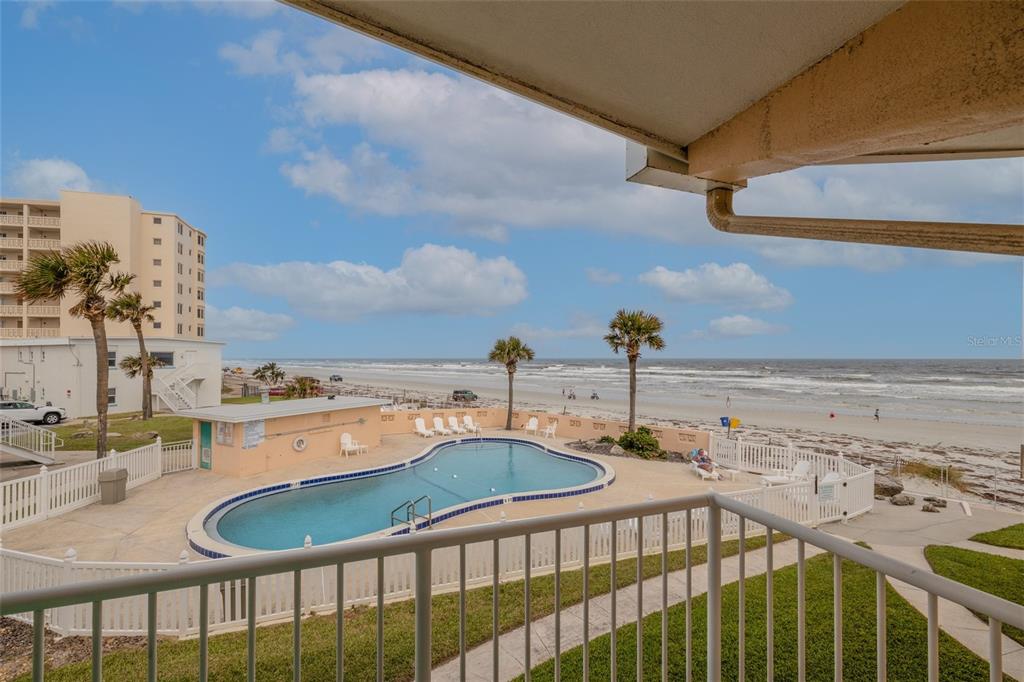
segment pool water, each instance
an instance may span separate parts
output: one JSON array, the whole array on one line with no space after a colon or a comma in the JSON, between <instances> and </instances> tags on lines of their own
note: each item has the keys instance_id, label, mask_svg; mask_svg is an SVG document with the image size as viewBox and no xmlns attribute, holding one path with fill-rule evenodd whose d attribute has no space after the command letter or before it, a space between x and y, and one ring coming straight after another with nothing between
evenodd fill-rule
<instances>
[{"instance_id":1,"label":"pool water","mask_svg":"<svg viewBox=\"0 0 1024 682\"><path fill-rule=\"evenodd\" d=\"M604 473L587 463L560 458L528 444L511 442L471 442L443 446L432 456L412 467L386 474L288 490L246 500L207 520L207 530L227 542L255 549L275 550L301 547L307 533L317 545L349 539L391 527L390 512L405 501L429 494L435 515L444 508L498 495L574 487L595 480ZM418 512L427 513L424 502Z\"/></svg>"}]
</instances>

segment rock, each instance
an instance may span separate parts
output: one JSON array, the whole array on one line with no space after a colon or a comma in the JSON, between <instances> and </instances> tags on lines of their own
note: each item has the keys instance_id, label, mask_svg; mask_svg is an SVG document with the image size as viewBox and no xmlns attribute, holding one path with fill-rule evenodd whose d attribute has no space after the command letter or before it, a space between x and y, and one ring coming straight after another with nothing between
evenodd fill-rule
<instances>
[{"instance_id":1,"label":"rock","mask_svg":"<svg viewBox=\"0 0 1024 682\"><path fill-rule=\"evenodd\" d=\"M921 509L923 512L927 512L938 513L939 509L931 503L924 503Z\"/></svg>"},{"instance_id":2,"label":"rock","mask_svg":"<svg viewBox=\"0 0 1024 682\"><path fill-rule=\"evenodd\" d=\"M148 431L144 434L147 438L152 439L156 439L160 435L158 432L154 431Z\"/></svg>"},{"instance_id":3,"label":"rock","mask_svg":"<svg viewBox=\"0 0 1024 682\"><path fill-rule=\"evenodd\" d=\"M617 456L623 456L627 453L622 447L616 444L611 447L609 454Z\"/></svg>"},{"instance_id":4,"label":"rock","mask_svg":"<svg viewBox=\"0 0 1024 682\"><path fill-rule=\"evenodd\" d=\"M874 491L875 495L879 495L889 497L902 493L904 489L903 485L899 480L880 472L875 472Z\"/></svg>"},{"instance_id":5,"label":"rock","mask_svg":"<svg viewBox=\"0 0 1024 682\"><path fill-rule=\"evenodd\" d=\"M916 504L916 497L907 494L901 493L889 497L891 504L898 506L910 506Z\"/></svg>"},{"instance_id":6,"label":"rock","mask_svg":"<svg viewBox=\"0 0 1024 682\"><path fill-rule=\"evenodd\" d=\"M71 438L83 438L90 437L94 435L93 431L89 430L81 430L73 433Z\"/></svg>"},{"instance_id":7,"label":"rock","mask_svg":"<svg viewBox=\"0 0 1024 682\"><path fill-rule=\"evenodd\" d=\"M947 502L945 499L934 497L924 497L923 502L929 503L938 508L947 508Z\"/></svg>"},{"instance_id":8,"label":"rock","mask_svg":"<svg viewBox=\"0 0 1024 682\"><path fill-rule=\"evenodd\" d=\"M874 499L880 501L888 499L885 495L880 495L876 494L875 496L874 494Z\"/></svg>"}]
</instances>

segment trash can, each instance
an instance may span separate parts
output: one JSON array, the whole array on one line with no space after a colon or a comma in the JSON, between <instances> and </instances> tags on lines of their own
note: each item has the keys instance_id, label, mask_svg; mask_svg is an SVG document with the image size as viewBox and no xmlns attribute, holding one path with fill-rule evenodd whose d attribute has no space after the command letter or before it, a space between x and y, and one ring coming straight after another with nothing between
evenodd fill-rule
<instances>
[{"instance_id":1,"label":"trash can","mask_svg":"<svg viewBox=\"0 0 1024 682\"><path fill-rule=\"evenodd\" d=\"M124 501L126 497L126 487L128 476L127 469L122 468L120 469L114 469L100 472L98 478L101 494L101 504L115 504Z\"/></svg>"}]
</instances>

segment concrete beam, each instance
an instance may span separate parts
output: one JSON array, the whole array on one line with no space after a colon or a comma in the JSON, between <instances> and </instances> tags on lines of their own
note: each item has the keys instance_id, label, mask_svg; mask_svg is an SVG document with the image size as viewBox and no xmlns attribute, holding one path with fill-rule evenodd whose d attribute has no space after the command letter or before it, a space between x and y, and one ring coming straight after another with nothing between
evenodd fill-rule
<instances>
[{"instance_id":1,"label":"concrete beam","mask_svg":"<svg viewBox=\"0 0 1024 682\"><path fill-rule=\"evenodd\" d=\"M728 183L808 165L822 164L983 133L1024 124L1024 2L934 2L912 1L847 42L844 46L687 147L689 174Z\"/></svg>"}]
</instances>

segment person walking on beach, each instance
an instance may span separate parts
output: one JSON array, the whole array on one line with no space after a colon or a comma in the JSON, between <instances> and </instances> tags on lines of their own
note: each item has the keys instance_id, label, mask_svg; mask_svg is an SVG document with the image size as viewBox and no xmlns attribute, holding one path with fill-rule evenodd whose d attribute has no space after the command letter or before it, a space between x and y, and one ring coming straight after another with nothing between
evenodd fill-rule
<instances>
[{"instance_id":1,"label":"person walking on beach","mask_svg":"<svg viewBox=\"0 0 1024 682\"><path fill-rule=\"evenodd\" d=\"M731 396L727 396L726 401L726 406L727 408L731 406Z\"/></svg>"},{"instance_id":2,"label":"person walking on beach","mask_svg":"<svg viewBox=\"0 0 1024 682\"><path fill-rule=\"evenodd\" d=\"M880 419L879 409L877 407L874 412L874 421L878 422Z\"/></svg>"}]
</instances>

